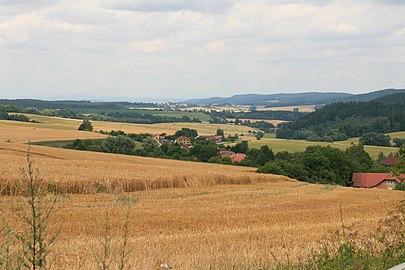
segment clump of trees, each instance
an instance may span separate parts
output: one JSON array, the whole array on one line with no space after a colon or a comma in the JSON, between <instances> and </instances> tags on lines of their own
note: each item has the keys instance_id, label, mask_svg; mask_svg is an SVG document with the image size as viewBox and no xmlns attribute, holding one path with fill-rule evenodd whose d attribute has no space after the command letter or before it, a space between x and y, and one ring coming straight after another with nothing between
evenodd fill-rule
<instances>
[{"instance_id":1,"label":"clump of trees","mask_svg":"<svg viewBox=\"0 0 405 270\"><path fill-rule=\"evenodd\" d=\"M397 138L393 138L394 146L397 147L401 147L405 145L405 139Z\"/></svg>"},{"instance_id":2,"label":"clump of trees","mask_svg":"<svg viewBox=\"0 0 405 270\"><path fill-rule=\"evenodd\" d=\"M93 131L93 127L91 122L88 119L84 119L82 123L79 127L78 130L85 131L93 132L91 131Z\"/></svg>"},{"instance_id":3,"label":"clump of trees","mask_svg":"<svg viewBox=\"0 0 405 270\"><path fill-rule=\"evenodd\" d=\"M25 122L30 122L30 118L25 115L21 114L9 114L5 108L0 108L0 120L9 120Z\"/></svg>"},{"instance_id":4,"label":"clump of trees","mask_svg":"<svg viewBox=\"0 0 405 270\"><path fill-rule=\"evenodd\" d=\"M361 136L360 138L360 142L366 145L381 146L391 146L391 142L390 144L391 139L389 135L386 135L382 133L372 132L368 133L366 133Z\"/></svg>"},{"instance_id":5,"label":"clump of trees","mask_svg":"<svg viewBox=\"0 0 405 270\"><path fill-rule=\"evenodd\" d=\"M269 173L283 175L302 181L313 183L319 183L345 185L350 185L353 172L368 172L372 170L375 163L364 149L363 144L358 145L353 145L344 151L328 146L310 146L303 152L290 153L286 152L277 153L273 161L268 162L258 169L258 173Z\"/></svg>"},{"instance_id":6,"label":"clump of trees","mask_svg":"<svg viewBox=\"0 0 405 270\"><path fill-rule=\"evenodd\" d=\"M104 152L121 154L130 155L134 153L135 145L135 144L134 140L128 137L121 135L117 136L111 136L106 139L102 144L102 148L106 151Z\"/></svg>"}]
</instances>

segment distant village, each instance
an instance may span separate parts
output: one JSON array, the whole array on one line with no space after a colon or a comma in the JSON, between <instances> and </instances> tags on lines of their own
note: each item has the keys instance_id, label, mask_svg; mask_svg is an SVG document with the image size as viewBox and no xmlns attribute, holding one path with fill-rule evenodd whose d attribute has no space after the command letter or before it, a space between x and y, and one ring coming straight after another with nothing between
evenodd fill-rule
<instances>
[{"instance_id":1,"label":"distant village","mask_svg":"<svg viewBox=\"0 0 405 270\"><path fill-rule=\"evenodd\" d=\"M168 139L165 133L157 134L152 137L161 145L172 142L180 145L182 149L187 150L193 147L192 139L190 137L186 136L180 136L172 140ZM236 153L225 148L219 147L219 154L221 158L229 158L232 163L239 163L246 159L246 154L242 153ZM220 145L225 142L225 137L222 135L200 135L193 138L193 139L198 140L200 139L209 141Z\"/></svg>"}]
</instances>

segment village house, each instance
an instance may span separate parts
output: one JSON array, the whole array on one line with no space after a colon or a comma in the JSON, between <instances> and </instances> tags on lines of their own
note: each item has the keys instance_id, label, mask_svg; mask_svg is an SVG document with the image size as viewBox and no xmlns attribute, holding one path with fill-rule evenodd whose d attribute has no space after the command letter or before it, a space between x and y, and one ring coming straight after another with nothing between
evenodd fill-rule
<instances>
[{"instance_id":1,"label":"village house","mask_svg":"<svg viewBox=\"0 0 405 270\"><path fill-rule=\"evenodd\" d=\"M183 149L189 149L192 145L191 139L189 137L185 136L181 136L177 138L176 139L174 142L180 144Z\"/></svg>"},{"instance_id":2,"label":"village house","mask_svg":"<svg viewBox=\"0 0 405 270\"><path fill-rule=\"evenodd\" d=\"M394 189L397 184L399 183L403 183L403 182L405 178L405 174L401 174L398 178L393 176L389 173L354 173L352 179L353 183L353 187L362 188L369 188L390 189Z\"/></svg>"},{"instance_id":3,"label":"village house","mask_svg":"<svg viewBox=\"0 0 405 270\"><path fill-rule=\"evenodd\" d=\"M235 154L235 152L224 149L220 149L219 153L220 153L221 158L228 157Z\"/></svg>"},{"instance_id":4,"label":"village house","mask_svg":"<svg viewBox=\"0 0 405 270\"><path fill-rule=\"evenodd\" d=\"M246 155L241 153L235 153L237 154L233 154L228 157L231 159L232 163L239 163L243 161L246 157Z\"/></svg>"},{"instance_id":5,"label":"village house","mask_svg":"<svg viewBox=\"0 0 405 270\"><path fill-rule=\"evenodd\" d=\"M154 138L155 139L160 142L163 140L164 140L165 134L163 133L161 134L157 134L153 136Z\"/></svg>"},{"instance_id":6,"label":"village house","mask_svg":"<svg viewBox=\"0 0 405 270\"><path fill-rule=\"evenodd\" d=\"M380 162L384 164L387 165L397 165L399 161L399 158L392 154L389 155Z\"/></svg>"},{"instance_id":7,"label":"village house","mask_svg":"<svg viewBox=\"0 0 405 270\"><path fill-rule=\"evenodd\" d=\"M223 136L213 135L203 136L205 135L201 135L196 138L203 138L207 140L212 141L216 143L221 143L223 140L224 139Z\"/></svg>"}]
</instances>

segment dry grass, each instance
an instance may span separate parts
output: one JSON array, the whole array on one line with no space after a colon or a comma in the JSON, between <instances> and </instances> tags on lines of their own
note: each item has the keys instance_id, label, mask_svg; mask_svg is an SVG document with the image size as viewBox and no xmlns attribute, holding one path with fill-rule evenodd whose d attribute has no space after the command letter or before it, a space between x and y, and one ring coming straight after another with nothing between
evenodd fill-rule
<instances>
[{"instance_id":1,"label":"dry grass","mask_svg":"<svg viewBox=\"0 0 405 270\"><path fill-rule=\"evenodd\" d=\"M56 195L58 203L50 224L51 233L61 229L60 237L51 251L51 257L55 256L54 269L95 269L93 254L99 247L99 241L103 235L103 218L107 210L110 214L113 235L121 236L127 202L136 198L140 200L134 207L131 217L129 242L135 249L130 259L135 269L156 269L162 263L172 264L175 269L229 269L252 265L256 263L272 264L276 261L272 254L284 262L288 253L290 260L296 260L318 246L317 241L340 227L339 206L343 207L345 223L365 233L375 230L378 221L404 197L402 192L382 190L357 189L301 183L284 177L256 174L249 168L136 157L58 149L36 146L31 147L35 167L39 170L39 178L57 193L74 193ZM8 126L0 130L0 192L5 193L19 193L21 189L16 180L20 178L19 168L25 165L26 147L23 142L27 140L63 139L73 139L79 134L85 136L98 136L98 134L73 131L46 130L29 127ZM19 202L22 197L0 196L0 208L7 222L19 227L11 206ZM104 194L76 194L102 192ZM10 138L15 143L3 142ZM134 191L124 195L121 191Z\"/></svg>"},{"instance_id":2,"label":"dry grass","mask_svg":"<svg viewBox=\"0 0 405 270\"><path fill-rule=\"evenodd\" d=\"M253 128L244 126L240 126L221 124L193 123L169 123L147 124L133 124L116 122L96 121L91 121L95 130L102 130L106 131L117 130L122 130L128 133L149 133L153 134L162 133L172 134L184 127L196 129L200 134L205 135L215 134L217 129L220 128L224 130L225 134L245 133ZM0 127L2 124L8 126L12 125L24 127L31 127L48 129L59 130L76 130L80 124L81 120L52 117L25 114L32 119L42 123L31 123L8 121L0 121Z\"/></svg>"},{"instance_id":3,"label":"dry grass","mask_svg":"<svg viewBox=\"0 0 405 270\"><path fill-rule=\"evenodd\" d=\"M39 178L48 186L48 190L58 193L84 194L102 192L108 193L127 192L141 190L176 187L187 187L210 186L217 184L240 184L273 181L278 181L286 178L280 176L260 175L253 172L254 168L232 167L221 165L148 158L101 153L86 152L37 146L32 146L31 153L35 159L35 164L41 173ZM13 195L21 193L21 186L14 180L18 178L18 167L24 163L26 152L26 145L15 143L8 143L0 142L0 194Z\"/></svg>"},{"instance_id":4,"label":"dry grass","mask_svg":"<svg viewBox=\"0 0 405 270\"><path fill-rule=\"evenodd\" d=\"M218 269L232 269L233 265L249 265L260 261L266 264L274 263L273 253L280 261L285 261L287 253L292 261L303 256L318 246L317 242L330 232L340 228L339 205L343 207L344 220L347 225L354 224L353 229L366 233L375 229L378 221L403 198L402 192L345 188L341 187L331 188L320 185L310 185L294 182L279 182L248 185L230 186L224 185L208 187L151 190L131 193L130 197L141 199L134 207L131 222L131 235L130 242L135 248L131 261L136 265L136 269L156 269L162 262L174 265L176 269ZM61 196L53 220L53 229L62 228L62 233L52 252L62 254L54 266L69 269L76 269L83 263L82 269L93 269L92 252L98 248L97 242L102 236L103 215L106 210L110 212L113 233L119 236L124 221L125 209L121 195L100 195L89 195ZM3 209L17 198L2 197L1 201ZM12 214L7 213L8 221L13 223Z\"/></svg>"},{"instance_id":5,"label":"dry grass","mask_svg":"<svg viewBox=\"0 0 405 270\"><path fill-rule=\"evenodd\" d=\"M34 142L39 141L66 140L79 138L80 139L106 138L106 136L101 134L81 131L75 130L58 130L45 128L41 128L36 126L29 126L30 124L19 126L15 125L16 122L12 121L4 121L0 120L0 143L5 143L3 142L20 144L30 141ZM17 122L18 125L22 122ZM13 122L10 124L6 122Z\"/></svg>"}]
</instances>

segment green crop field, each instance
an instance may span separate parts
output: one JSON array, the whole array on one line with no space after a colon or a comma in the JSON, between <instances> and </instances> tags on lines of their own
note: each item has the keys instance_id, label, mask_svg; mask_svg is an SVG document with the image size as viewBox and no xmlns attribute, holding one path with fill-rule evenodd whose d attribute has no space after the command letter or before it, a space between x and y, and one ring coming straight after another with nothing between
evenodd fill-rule
<instances>
[{"instance_id":1,"label":"green crop field","mask_svg":"<svg viewBox=\"0 0 405 270\"><path fill-rule=\"evenodd\" d=\"M283 151L294 152L299 151L303 151L309 146L314 145L329 146L338 148L343 150L350 147L351 143L358 143L358 139L354 138L345 141L329 143L327 142L312 142L300 140L292 140L269 138L263 138L260 140L253 140L249 141L249 146L254 148L258 148L264 145L268 145L275 153ZM392 147L369 146L365 146L365 150L374 158L378 158L377 157L380 151L387 155L398 150L398 148Z\"/></svg>"}]
</instances>

